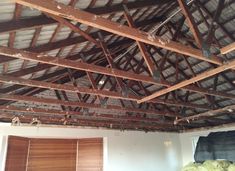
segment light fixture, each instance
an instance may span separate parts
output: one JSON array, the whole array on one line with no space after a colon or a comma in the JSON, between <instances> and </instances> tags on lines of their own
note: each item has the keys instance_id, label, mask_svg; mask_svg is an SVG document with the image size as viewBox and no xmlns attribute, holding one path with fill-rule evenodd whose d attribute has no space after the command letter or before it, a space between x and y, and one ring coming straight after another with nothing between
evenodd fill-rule
<instances>
[{"instance_id":1,"label":"light fixture","mask_svg":"<svg viewBox=\"0 0 235 171\"><path fill-rule=\"evenodd\" d=\"M104 80L100 80L98 84L101 85L103 85L105 81Z\"/></svg>"}]
</instances>

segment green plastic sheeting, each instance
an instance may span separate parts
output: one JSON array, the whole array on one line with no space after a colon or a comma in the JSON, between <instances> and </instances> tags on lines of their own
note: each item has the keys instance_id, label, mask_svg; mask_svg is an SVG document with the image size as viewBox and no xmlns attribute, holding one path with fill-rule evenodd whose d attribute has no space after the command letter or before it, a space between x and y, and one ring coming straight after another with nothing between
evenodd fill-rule
<instances>
[{"instance_id":1,"label":"green plastic sheeting","mask_svg":"<svg viewBox=\"0 0 235 171\"><path fill-rule=\"evenodd\" d=\"M232 163L228 161L218 160L208 160L201 164L202 163L190 163L184 167L183 167L182 171L235 171L235 164Z\"/></svg>"}]
</instances>

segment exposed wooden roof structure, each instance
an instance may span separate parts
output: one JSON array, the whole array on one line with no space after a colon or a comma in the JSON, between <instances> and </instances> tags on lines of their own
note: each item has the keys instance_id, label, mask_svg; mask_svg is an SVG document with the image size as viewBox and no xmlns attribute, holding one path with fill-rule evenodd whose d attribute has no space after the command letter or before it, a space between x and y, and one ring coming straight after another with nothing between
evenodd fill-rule
<instances>
[{"instance_id":1,"label":"exposed wooden roof structure","mask_svg":"<svg viewBox=\"0 0 235 171\"><path fill-rule=\"evenodd\" d=\"M235 0L229 0L131 0L60 0L56 1L40 0L1 0L0 5L0 122L10 122L33 123L37 121L43 124L68 125L79 126L100 127L125 130L125 129L151 131L166 131L170 132L235 123L235 43Z\"/></svg>"}]
</instances>

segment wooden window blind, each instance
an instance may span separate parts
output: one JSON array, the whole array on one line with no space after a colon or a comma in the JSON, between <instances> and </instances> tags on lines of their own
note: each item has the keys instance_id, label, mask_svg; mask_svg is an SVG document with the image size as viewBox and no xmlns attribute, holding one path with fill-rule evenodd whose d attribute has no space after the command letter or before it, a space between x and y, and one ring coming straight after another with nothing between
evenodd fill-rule
<instances>
[{"instance_id":1,"label":"wooden window blind","mask_svg":"<svg viewBox=\"0 0 235 171\"><path fill-rule=\"evenodd\" d=\"M31 139L30 144L30 150L29 154L28 167L27 171L75 171L76 169L76 158L77 144L77 140L70 140L68 139L64 140L42 139Z\"/></svg>"},{"instance_id":2,"label":"wooden window blind","mask_svg":"<svg viewBox=\"0 0 235 171\"><path fill-rule=\"evenodd\" d=\"M24 138L20 137L9 136L8 139L8 143L7 156L6 160L5 171L25 171L26 169L27 160L28 152L29 140L28 138Z\"/></svg>"},{"instance_id":3,"label":"wooden window blind","mask_svg":"<svg viewBox=\"0 0 235 171\"><path fill-rule=\"evenodd\" d=\"M101 138L94 138L92 139L88 138L90 139L79 139L78 141L78 145L77 164L77 171L102 171L103 169L103 139Z\"/></svg>"},{"instance_id":4,"label":"wooden window blind","mask_svg":"<svg viewBox=\"0 0 235 171\"><path fill-rule=\"evenodd\" d=\"M7 154L6 167L5 171L103 171L103 139L101 138L81 139L77 140L63 139L34 139L28 138L14 137L10 136L8 143L8 150Z\"/></svg>"}]
</instances>

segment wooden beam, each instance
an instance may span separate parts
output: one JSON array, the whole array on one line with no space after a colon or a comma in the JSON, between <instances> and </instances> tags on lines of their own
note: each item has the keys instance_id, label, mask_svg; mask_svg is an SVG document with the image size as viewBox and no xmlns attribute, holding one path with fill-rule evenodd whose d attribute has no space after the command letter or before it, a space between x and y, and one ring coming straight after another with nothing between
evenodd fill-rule
<instances>
[{"instance_id":1,"label":"wooden beam","mask_svg":"<svg viewBox=\"0 0 235 171\"><path fill-rule=\"evenodd\" d=\"M125 37L138 41L172 51L201 60L208 62L219 65L223 65L220 59L214 55L210 58L205 58L200 50L192 48L176 42L168 40L165 40L159 37L154 37L146 32L142 32L137 29L131 28L117 23L96 15L77 9L72 8L63 4L55 2L51 2L46 0L36 1L38 0L15 0L16 2L29 7L35 8L44 12L48 13L71 20L85 24L89 26L97 28Z\"/></svg>"},{"instance_id":2,"label":"wooden beam","mask_svg":"<svg viewBox=\"0 0 235 171\"><path fill-rule=\"evenodd\" d=\"M43 125L49 124L50 125L57 125L57 128L60 124L64 127L68 126L69 127L73 126L72 127L76 126L81 127L79 126L92 127L102 127L112 129L126 130L127 129L135 130L154 131L158 130L159 131L173 131L175 132L182 127L175 125L171 126L162 124L161 123L157 123L151 122L153 123L147 123L140 121L136 122L126 120L124 121L114 120L109 118L103 119L83 118L73 119L67 118L66 120L67 125L62 119L58 117L54 117L54 118L47 116L35 115L35 117L39 119ZM13 117L16 115L9 113L2 113L4 112L0 113L0 120L3 122L11 122ZM19 116L20 122L21 120L22 125L24 125L24 123L28 124L32 121L32 117L27 115L23 115L25 116Z\"/></svg>"},{"instance_id":3,"label":"wooden beam","mask_svg":"<svg viewBox=\"0 0 235 171\"><path fill-rule=\"evenodd\" d=\"M79 37L69 38L55 42L51 42L41 45L24 49L28 51L40 53L43 52L43 53L49 51L62 48L69 46L74 45L88 41L82 36L77 36ZM160 22L160 18L156 17L153 18L148 20L147 20L136 22L136 26L139 27L140 27L154 23ZM15 58L8 57L0 55L0 63L3 63L15 60ZM120 41L112 43L111 45L114 46L121 45L119 44L124 44L132 42L132 40L129 40L125 39ZM97 32L92 32L94 33L90 33L90 36L97 38ZM111 34L107 32L102 32L103 36L107 36L111 35ZM92 53L95 53L100 50L98 49L99 48L95 49ZM24 21L27 23L32 23L35 21ZM8 26L3 24L2 28L7 28ZM86 54L85 52L84 55L89 55L90 53ZM1 28L1 24L3 23L0 23L0 30ZM16 31L18 26L16 24ZM1 29L0 31L1 33Z\"/></svg>"},{"instance_id":4,"label":"wooden beam","mask_svg":"<svg viewBox=\"0 0 235 171\"><path fill-rule=\"evenodd\" d=\"M7 94L0 94L0 99L13 101L28 102L32 102L41 104L54 105L59 105L75 107L89 108L106 110L109 111L127 112L136 113L141 113L155 115L161 115L173 117L179 117L181 116L174 113L160 111L154 110L150 110L135 108L131 108L127 107L125 108L120 106L114 105L108 105L105 107L101 107L101 105L97 104L93 104L81 102L68 101L64 101L55 99L41 98L30 96L11 95Z\"/></svg>"},{"instance_id":5,"label":"wooden beam","mask_svg":"<svg viewBox=\"0 0 235 171\"><path fill-rule=\"evenodd\" d=\"M137 44L144 59L151 74L154 75L156 69L150 55L149 55L145 46L142 42L136 41ZM126 5L122 6L124 7L124 15L128 23L129 27L134 28L135 28L135 26L134 22Z\"/></svg>"},{"instance_id":6,"label":"wooden beam","mask_svg":"<svg viewBox=\"0 0 235 171\"><path fill-rule=\"evenodd\" d=\"M87 94L94 95L98 95L102 97L108 97L112 98L117 99L129 100L136 101L136 97L124 97L118 93L112 91L93 89L91 89L83 87L79 87L68 85L58 84L46 82L25 79L14 77L0 75L0 82L22 85L27 86L41 88L55 90L70 92L77 93Z\"/></svg>"},{"instance_id":7,"label":"wooden beam","mask_svg":"<svg viewBox=\"0 0 235 171\"><path fill-rule=\"evenodd\" d=\"M173 91L186 86L199 81L212 76L224 71L231 69L235 67L235 60L231 61L230 62L216 68L209 71L207 71L198 75L197 76L192 78L188 80L182 81L182 82L165 89L159 91L138 101L136 102L141 103L150 100L163 95L165 94Z\"/></svg>"},{"instance_id":8,"label":"wooden beam","mask_svg":"<svg viewBox=\"0 0 235 171\"><path fill-rule=\"evenodd\" d=\"M125 122L127 121L142 122L149 123L149 124L153 123L163 126L174 127L175 123L172 121L164 121L164 124L161 119L157 118L153 118L141 117L137 116L117 115L101 113L92 112L94 113L88 113L89 118L82 113L83 112L71 111L65 111L53 109L32 108L31 107L25 108L24 107L8 106L10 105L6 106L2 105L1 107L0 105L0 111L6 112L4 111L13 112L22 112L30 115L25 115L25 117L28 116L38 115L39 116L47 116L51 117L60 116L62 117L67 116L72 116L72 118L77 119L82 119L82 118L90 120L104 119L108 119ZM178 123L178 125L187 126L191 125L190 124L186 123ZM0 113L0 118L2 117Z\"/></svg>"},{"instance_id":9,"label":"wooden beam","mask_svg":"<svg viewBox=\"0 0 235 171\"><path fill-rule=\"evenodd\" d=\"M113 60L113 56L112 56L110 51L108 49L105 43L104 38L101 33L100 35L99 33L99 38L100 44L102 49L107 62L108 62L109 67L112 69L116 69L117 67L117 66L114 62ZM123 87L123 83L121 82L123 82L121 78L119 77L120 78L115 77L115 79L117 83L117 84L121 89L122 91Z\"/></svg>"},{"instance_id":10,"label":"wooden beam","mask_svg":"<svg viewBox=\"0 0 235 171\"><path fill-rule=\"evenodd\" d=\"M85 71L90 72L98 73L116 77L124 78L133 80L137 81L146 82L152 84L166 87L170 87L171 85L172 84L162 81L157 81L152 78L148 76L141 75L116 69L112 69L98 66L97 65L89 64L81 62L77 62L70 60L58 58L47 56L41 56L43 55L28 52L11 48L4 47L0 47L0 54L9 56L21 59L28 60L36 61L42 63L44 63L43 67L41 68L43 69L50 66L44 66L46 64L48 64L56 66L62 66L62 67ZM221 97L234 99L235 97L235 96L230 94L214 91L201 88L199 88L192 86L185 86L184 89L198 93ZM22 73L17 73L16 77L17 76L23 76ZM27 73L26 71L25 74L32 72L30 69ZM14 74L12 74L8 76L14 76ZM70 58L68 59L72 59L72 57Z\"/></svg>"},{"instance_id":11,"label":"wooden beam","mask_svg":"<svg viewBox=\"0 0 235 171\"><path fill-rule=\"evenodd\" d=\"M0 110L3 111L20 112L32 114L39 114L51 116L60 116L64 117L66 115L75 116L75 118L84 117L82 118L87 117L81 112L71 111L67 111L52 109L31 108L30 107L26 108L21 107L9 106L0 106ZM162 121L161 120L157 118L145 118L132 116L118 115L120 116L110 114L98 113L89 113L86 115L90 116L90 119L109 119L127 121L125 120L136 121L160 123ZM163 123L160 124L162 124L170 126L173 126L173 122L169 121L170 122L166 121Z\"/></svg>"},{"instance_id":12,"label":"wooden beam","mask_svg":"<svg viewBox=\"0 0 235 171\"><path fill-rule=\"evenodd\" d=\"M175 120L175 122L173 123L177 124L181 122L188 121L186 122L195 121L208 118L217 116L219 114L224 112L232 114L234 114L235 109L235 105L229 105L231 106L227 106L219 109L213 110L212 110L198 114L189 116L187 117L185 117Z\"/></svg>"},{"instance_id":13,"label":"wooden beam","mask_svg":"<svg viewBox=\"0 0 235 171\"><path fill-rule=\"evenodd\" d=\"M180 7L181 8L184 15L191 31L197 44L201 49L202 46L202 38L199 30L194 20L193 16L189 10L185 0L178 0L178 3Z\"/></svg>"},{"instance_id":14,"label":"wooden beam","mask_svg":"<svg viewBox=\"0 0 235 171\"><path fill-rule=\"evenodd\" d=\"M71 60L63 59L57 57L53 57L45 55L33 53L21 50L5 47L0 47L0 54L3 55L18 58L18 59L29 60L43 63L68 68L79 70L96 73L127 79L129 79L137 81L141 81L153 84L163 85L165 83L163 82L156 82L153 78L146 76L120 70L116 69L112 69L98 66L81 62L76 62ZM165 86L169 86L166 83Z\"/></svg>"},{"instance_id":15,"label":"wooden beam","mask_svg":"<svg viewBox=\"0 0 235 171\"><path fill-rule=\"evenodd\" d=\"M39 27L54 24L58 23L56 21L43 15L41 16L39 16L30 18L20 19L16 21L12 21L2 22L0 24L0 33L6 33L11 32L28 29L33 29ZM85 9L85 11L90 12L97 15L103 15L113 13L122 12L123 9L122 4L115 4L108 7L98 7ZM144 1L130 2L126 3L129 9L133 10L136 9L160 5L163 3L167 3L171 2L171 0L163 1L147 0L149 1ZM157 20L154 21L158 22L162 21L160 20L161 18L156 17Z\"/></svg>"},{"instance_id":16,"label":"wooden beam","mask_svg":"<svg viewBox=\"0 0 235 171\"><path fill-rule=\"evenodd\" d=\"M215 21L220 28L226 35L226 36L232 40L233 41L235 41L235 39L233 35L224 27L225 26L221 24L217 21ZM213 20L213 16L207 8L206 8L204 4L199 1L195 1L206 14ZM231 2L232 4L232 1Z\"/></svg>"},{"instance_id":17,"label":"wooden beam","mask_svg":"<svg viewBox=\"0 0 235 171\"><path fill-rule=\"evenodd\" d=\"M40 88L54 90L69 92L86 94L99 96L104 97L108 97L114 99L120 99L125 100L136 101L141 99L141 97L130 94L124 97L121 93L112 91L103 90L86 88L87 87L80 87L68 85L51 83L47 82L32 80L24 79L15 77L7 76L0 75L0 82L22 85L27 86ZM172 106L182 106L190 108L197 108L205 110L210 110L210 108L204 105L200 105L188 103L183 103L171 100L165 100L158 99L150 101L151 103L166 104Z\"/></svg>"},{"instance_id":18,"label":"wooden beam","mask_svg":"<svg viewBox=\"0 0 235 171\"><path fill-rule=\"evenodd\" d=\"M221 53L222 54L226 54L231 52L235 50L235 42L232 43L220 49Z\"/></svg>"},{"instance_id":19,"label":"wooden beam","mask_svg":"<svg viewBox=\"0 0 235 171\"><path fill-rule=\"evenodd\" d=\"M206 46L210 47L214 38L216 39L215 34L215 29L216 31L215 24L218 21L221 14L223 10L224 6L225 0L220 0L219 2L218 0L216 11L215 10L213 18L210 25L209 27L208 25L208 31L205 42L209 45ZM206 24L209 25L208 21L205 19ZM203 15L203 13L199 13L202 15Z\"/></svg>"},{"instance_id":20,"label":"wooden beam","mask_svg":"<svg viewBox=\"0 0 235 171\"><path fill-rule=\"evenodd\" d=\"M123 3L120 3L116 4L108 6L92 8L85 9L85 11L98 15L107 14L111 14L124 11L123 10ZM142 1L130 2L125 2L126 6L131 10L143 8L156 6L158 5L162 5L164 4L173 2L173 0L167 0L161 1L163 0L158 1L154 0L150 0L146 1Z\"/></svg>"},{"instance_id":21,"label":"wooden beam","mask_svg":"<svg viewBox=\"0 0 235 171\"><path fill-rule=\"evenodd\" d=\"M59 17L49 14L46 15L48 15L52 18L57 21L61 24L68 27L73 31L76 33L80 34L82 36L89 41L93 43L98 47L100 46L98 42L91 36L89 34L82 30L81 29L70 22L63 18Z\"/></svg>"},{"instance_id":22,"label":"wooden beam","mask_svg":"<svg viewBox=\"0 0 235 171\"><path fill-rule=\"evenodd\" d=\"M33 73L39 72L49 68L53 67L53 65L43 64L39 64L39 65L23 69L22 69L18 71L12 72L6 75L10 76L19 77L27 75ZM99 48L94 48L94 49L87 51L83 52L87 55L85 56L89 56L95 53L97 53L101 52L101 49ZM118 41L118 42L110 44L107 46L111 48L112 47L117 47L117 45L118 43L123 44L127 44L129 41L128 42L124 41ZM74 60L78 60L80 55L80 53L78 53L78 54L66 57L65 59ZM94 62L90 61L91 62L95 64L98 64L98 62ZM121 48L117 49L120 50L121 50ZM16 58L11 58L14 59Z\"/></svg>"},{"instance_id":23,"label":"wooden beam","mask_svg":"<svg viewBox=\"0 0 235 171\"><path fill-rule=\"evenodd\" d=\"M74 78L73 74L74 74L72 70L70 69L66 69L68 70L68 74L69 78L73 85L73 86L78 87L78 85L75 78ZM80 93L76 93L77 95L78 100L81 102L82 102L82 97Z\"/></svg>"},{"instance_id":24,"label":"wooden beam","mask_svg":"<svg viewBox=\"0 0 235 171\"><path fill-rule=\"evenodd\" d=\"M43 15L41 16L39 16L31 18L20 19L16 21L8 21L0 23L0 33L6 33L18 31L28 29L33 29L39 27L40 27L57 23L56 21Z\"/></svg>"}]
</instances>

